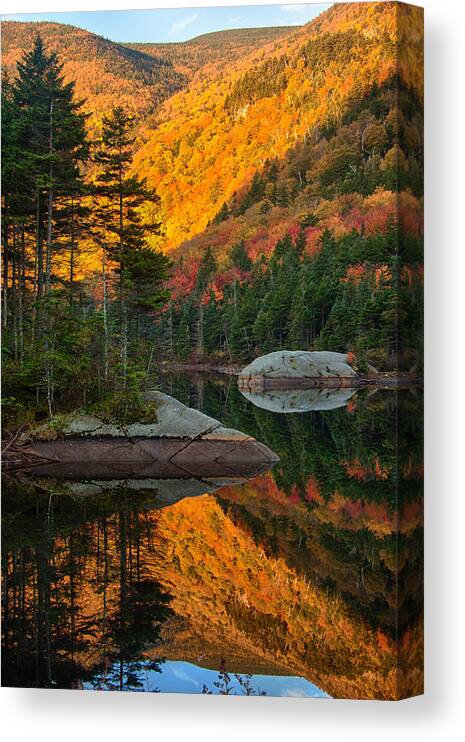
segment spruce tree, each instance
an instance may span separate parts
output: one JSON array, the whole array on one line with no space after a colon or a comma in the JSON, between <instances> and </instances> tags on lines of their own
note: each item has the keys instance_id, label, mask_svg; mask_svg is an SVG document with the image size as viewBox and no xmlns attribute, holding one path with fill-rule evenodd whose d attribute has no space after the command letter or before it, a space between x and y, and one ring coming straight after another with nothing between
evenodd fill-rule
<instances>
[{"instance_id":1,"label":"spruce tree","mask_svg":"<svg viewBox=\"0 0 465 742\"><path fill-rule=\"evenodd\" d=\"M241 240L240 242L234 245L231 251L231 261L232 265L240 270L245 271L249 271L252 269L253 263L246 250L244 240Z\"/></svg>"},{"instance_id":2,"label":"spruce tree","mask_svg":"<svg viewBox=\"0 0 465 742\"><path fill-rule=\"evenodd\" d=\"M155 312L169 298L161 283L167 278L170 260L159 251L149 248L146 237L160 232L159 222L147 222L143 220L140 210L149 203L158 204L160 200L155 192L148 188L145 181L131 174L132 151L134 143L133 120L121 107L117 107L108 115L103 117L101 133L94 155L94 161L98 168L95 180L94 193L96 201L95 210L98 225L93 234L103 251L105 265L109 264L118 277L118 289L120 308L120 318L121 351L124 380L127 371L130 313Z\"/></svg>"},{"instance_id":3,"label":"spruce tree","mask_svg":"<svg viewBox=\"0 0 465 742\"><path fill-rule=\"evenodd\" d=\"M200 296L206 288L207 288L217 269L217 262L210 246L208 246L205 250L199 265L196 282L196 289Z\"/></svg>"},{"instance_id":4,"label":"spruce tree","mask_svg":"<svg viewBox=\"0 0 465 742\"><path fill-rule=\"evenodd\" d=\"M76 184L80 179L80 163L86 159L88 153L85 126L86 115L80 111L82 103L74 98L74 83L65 83L62 73L62 67L55 54L46 54L41 37L37 34L32 50L25 53L17 67L18 73L13 86L13 102L19 115L15 129L15 142L22 154L18 166L23 182L23 189L34 195L36 216L37 295L41 297L43 290L50 291L52 275L54 215L54 206L57 198L76 188Z\"/></svg>"}]
</instances>

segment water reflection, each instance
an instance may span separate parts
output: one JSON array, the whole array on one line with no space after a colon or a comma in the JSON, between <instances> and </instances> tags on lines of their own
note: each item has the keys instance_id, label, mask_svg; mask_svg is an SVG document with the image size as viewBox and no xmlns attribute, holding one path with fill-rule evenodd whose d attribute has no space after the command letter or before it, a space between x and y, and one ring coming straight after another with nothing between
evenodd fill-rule
<instances>
[{"instance_id":1,"label":"water reflection","mask_svg":"<svg viewBox=\"0 0 465 742\"><path fill-rule=\"evenodd\" d=\"M335 389L323 388L317 389L297 389L252 391L240 390L242 395L256 406L269 411L286 414L328 410L346 406L357 390L348 388Z\"/></svg>"},{"instance_id":2,"label":"water reflection","mask_svg":"<svg viewBox=\"0 0 465 742\"><path fill-rule=\"evenodd\" d=\"M327 695L311 683L303 678L289 676L255 675L236 673L228 673L225 669L213 670L187 662L167 660L161 664L155 672L148 663L143 667L140 674L141 686L132 690L142 690L148 692L164 692L223 695L255 695L262 696L267 695L289 697L327 698ZM95 684L85 683L83 689L96 689ZM105 685L99 685L97 689L102 690L109 690Z\"/></svg>"},{"instance_id":3,"label":"water reflection","mask_svg":"<svg viewBox=\"0 0 465 742\"><path fill-rule=\"evenodd\" d=\"M38 478L5 482L3 497L3 685L148 690L172 690L172 670L191 668L191 692L216 692L221 673L248 678L252 691L278 695L298 679L312 695L389 699L422 691L422 491L421 402L411 391L353 395L348 406L328 411L282 416L252 405L228 381L214 382L179 377L165 381L168 392L264 442L281 457L273 470L236 481L214 481L214 491L201 481L193 493L188 482L176 481L177 494L160 509L160 483L135 481L69 482ZM100 490L81 490L83 484L100 486Z\"/></svg>"}]
</instances>

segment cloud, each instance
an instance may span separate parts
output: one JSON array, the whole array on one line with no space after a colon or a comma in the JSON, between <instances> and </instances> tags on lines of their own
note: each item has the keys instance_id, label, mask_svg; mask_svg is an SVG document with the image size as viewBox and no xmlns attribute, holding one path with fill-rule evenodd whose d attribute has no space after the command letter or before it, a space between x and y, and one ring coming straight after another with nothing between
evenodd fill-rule
<instances>
[{"instance_id":1,"label":"cloud","mask_svg":"<svg viewBox=\"0 0 465 742\"><path fill-rule=\"evenodd\" d=\"M291 4L287 5L280 5L280 9L282 13L286 14L289 20L287 22L291 25L300 25L305 23L308 19L309 9L312 6L301 4Z\"/></svg>"},{"instance_id":2,"label":"cloud","mask_svg":"<svg viewBox=\"0 0 465 742\"><path fill-rule=\"evenodd\" d=\"M196 21L198 16L195 12L194 14L183 19L177 22L172 25L168 32L168 36L172 37Z\"/></svg>"},{"instance_id":3,"label":"cloud","mask_svg":"<svg viewBox=\"0 0 465 742\"><path fill-rule=\"evenodd\" d=\"M301 14L306 11L307 6L304 4L289 4L287 5L281 5L280 8L282 12L294 14Z\"/></svg>"},{"instance_id":4,"label":"cloud","mask_svg":"<svg viewBox=\"0 0 465 742\"><path fill-rule=\"evenodd\" d=\"M178 668L174 668L176 669L173 669L173 674L179 679L191 684L196 687L200 687L200 683L190 676L183 670Z\"/></svg>"},{"instance_id":5,"label":"cloud","mask_svg":"<svg viewBox=\"0 0 465 742\"><path fill-rule=\"evenodd\" d=\"M241 20L240 17L232 17L228 19L229 24L230 23L235 23L240 21Z\"/></svg>"},{"instance_id":6,"label":"cloud","mask_svg":"<svg viewBox=\"0 0 465 742\"><path fill-rule=\"evenodd\" d=\"M281 693L281 696L285 697L304 698L309 697L309 694L303 689L297 687L295 688L284 688Z\"/></svg>"}]
</instances>

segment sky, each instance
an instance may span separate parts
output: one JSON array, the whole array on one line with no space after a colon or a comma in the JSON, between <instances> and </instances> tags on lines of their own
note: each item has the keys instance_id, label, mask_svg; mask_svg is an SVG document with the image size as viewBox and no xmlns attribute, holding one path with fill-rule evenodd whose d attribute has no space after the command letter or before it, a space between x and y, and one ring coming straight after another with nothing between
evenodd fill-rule
<instances>
[{"instance_id":1,"label":"sky","mask_svg":"<svg viewBox=\"0 0 465 742\"><path fill-rule=\"evenodd\" d=\"M139 674L145 691L153 691L181 693L201 693L204 684L215 694L220 693L214 684L218 679L217 671L210 670L188 662L180 661L167 661L161 663L161 673L148 669L144 670ZM256 692L265 691L267 696L328 698L329 696L312 683L301 677L291 676L253 675L251 681L252 687ZM239 694L239 685L232 672L231 681L234 688L234 694ZM84 686L89 689L93 686L89 683Z\"/></svg>"},{"instance_id":2,"label":"sky","mask_svg":"<svg viewBox=\"0 0 465 742\"><path fill-rule=\"evenodd\" d=\"M319 4L306 4L188 8L148 10L131 10L68 12L27 14L23 13L0 16L2 20L35 21L51 21L78 26L117 42L168 42L185 41L199 35L225 29L289 25L301 25L308 22L330 6L332 2Z\"/></svg>"}]
</instances>

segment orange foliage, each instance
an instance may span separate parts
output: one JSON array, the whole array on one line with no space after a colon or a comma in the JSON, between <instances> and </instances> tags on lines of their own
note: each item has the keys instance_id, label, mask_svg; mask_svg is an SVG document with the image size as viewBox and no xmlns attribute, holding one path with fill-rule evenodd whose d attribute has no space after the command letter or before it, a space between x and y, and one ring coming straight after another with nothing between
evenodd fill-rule
<instances>
[{"instance_id":1,"label":"orange foliage","mask_svg":"<svg viewBox=\"0 0 465 742\"><path fill-rule=\"evenodd\" d=\"M395 71L397 62L394 42L397 37L397 7L395 3L336 5L296 33L269 44L266 48L267 59L288 59L285 88L270 97L262 97L248 102L231 113L225 107L226 96L246 71L260 68L262 50L253 53L222 71L221 77L191 84L188 90L178 93L165 102L157 118L156 127L143 131L145 143L137 154L135 166L139 175L145 176L160 194L167 217L167 248L171 249L205 230L222 205L244 186L269 157L283 158L297 141L314 134L319 126L329 121L340 122L357 85L367 91L373 83L381 84ZM345 34L351 28L370 41L361 55L357 51L357 43L354 36L351 62L337 56L331 59L322 77L316 70L307 70L299 55L304 45L326 33ZM362 219L368 233L384 229L388 221L397 215L397 199L392 195L390 203L381 202L378 196L368 197L368 212L364 215L352 214L354 224L345 224L344 229L350 229ZM409 20L417 29L421 23L420 14L410 13ZM414 33L410 36L413 45L419 43ZM414 68L422 68L419 56Z\"/></svg>"},{"instance_id":2,"label":"orange foliage","mask_svg":"<svg viewBox=\"0 0 465 742\"><path fill-rule=\"evenodd\" d=\"M378 456L374 456L372 465L368 466L360 464L360 460L356 458L350 462L344 460L342 463L349 477L355 478L359 481L366 481L371 479L386 480L390 477L390 469L385 466L383 467L380 462Z\"/></svg>"}]
</instances>

